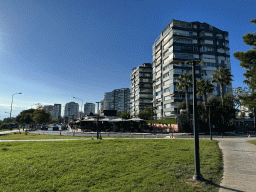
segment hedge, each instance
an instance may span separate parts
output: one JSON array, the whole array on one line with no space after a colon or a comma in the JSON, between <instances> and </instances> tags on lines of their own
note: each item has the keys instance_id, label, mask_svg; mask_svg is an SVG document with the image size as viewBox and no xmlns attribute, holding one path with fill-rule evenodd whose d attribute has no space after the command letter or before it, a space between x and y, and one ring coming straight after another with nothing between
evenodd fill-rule
<instances>
[{"instance_id":1,"label":"hedge","mask_svg":"<svg viewBox=\"0 0 256 192\"><path fill-rule=\"evenodd\" d=\"M153 120L146 120L147 123L150 123L155 124L156 121L156 124L177 124L177 119L163 119L161 120L155 120L157 121Z\"/></svg>"}]
</instances>

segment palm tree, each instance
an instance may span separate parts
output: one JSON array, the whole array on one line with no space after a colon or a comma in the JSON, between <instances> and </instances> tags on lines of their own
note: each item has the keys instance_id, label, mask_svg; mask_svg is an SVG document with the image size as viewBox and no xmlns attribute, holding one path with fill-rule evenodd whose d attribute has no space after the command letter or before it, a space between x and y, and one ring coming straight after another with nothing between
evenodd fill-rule
<instances>
[{"instance_id":1,"label":"palm tree","mask_svg":"<svg viewBox=\"0 0 256 192\"><path fill-rule=\"evenodd\" d=\"M226 68L222 68L224 67L217 69L214 72L212 80L213 84L215 82L220 85L221 93L222 104L223 106L224 91L223 89L224 85L228 85L231 84L232 79L233 75L231 75L230 70Z\"/></svg>"},{"instance_id":2,"label":"palm tree","mask_svg":"<svg viewBox=\"0 0 256 192\"><path fill-rule=\"evenodd\" d=\"M186 106L188 122L190 122L190 117L189 106L188 89L191 88L192 88L192 75L190 75L187 73L182 73L184 74L180 75L178 79L177 78L177 82L176 85L179 92L181 91L185 91L186 102Z\"/></svg>"},{"instance_id":3,"label":"palm tree","mask_svg":"<svg viewBox=\"0 0 256 192\"><path fill-rule=\"evenodd\" d=\"M204 104L206 107L207 103L207 99L206 97L207 93L212 93L214 89L214 85L208 80L205 81L205 79L200 79L202 80L197 81L197 94L201 96L203 96Z\"/></svg>"}]
</instances>

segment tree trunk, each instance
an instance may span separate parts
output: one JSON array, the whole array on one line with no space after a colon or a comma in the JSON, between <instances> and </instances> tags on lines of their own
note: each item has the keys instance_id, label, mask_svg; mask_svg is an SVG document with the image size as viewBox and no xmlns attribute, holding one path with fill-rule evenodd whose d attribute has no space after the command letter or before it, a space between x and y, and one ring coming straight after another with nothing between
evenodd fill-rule
<instances>
[{"instance_id":1,"label":"tree trunk","mask_svg":"<svg viewBox=\"0 0 256 192\"><path fill-rule=\"evenodd\" d=\"M223 85L224 84L220 84L221 94L222 106L224 105L224 101L223 100L224 98Z\"/></svg>"},{"instance_id":2,"label":"tree trunk","mask_svg":"<svg viewBox=\"0 0 256 192\"><path fill-rule=\"evenodd\" d=\"M207 99L206 92L203 96L205 107L207 106Z\"/></svg>"}]
</instances>

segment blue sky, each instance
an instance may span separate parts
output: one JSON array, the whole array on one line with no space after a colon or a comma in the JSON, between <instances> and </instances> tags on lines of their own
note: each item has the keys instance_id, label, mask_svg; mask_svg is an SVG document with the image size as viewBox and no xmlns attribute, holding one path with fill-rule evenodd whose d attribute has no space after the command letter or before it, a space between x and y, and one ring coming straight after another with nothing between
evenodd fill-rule
<instances>
[{"instance_id":1,"label":"blue sky","mask_svg":"<svg viewBox=\"0 0 256 192\"><path fill-rule=\"evenodd\" d=\"M72 98L76 97L82 99L86 102L96 102L104 99L104 93L121 88L130 88L130 76L132 68L148 62L152 62L152 46L155 40L170 21L174 19L192 22L193 21L205 22L218 28L229 32L232 74L234 75L233 87L243 86L243 70L240 66L238 61L232 56L235 51L245 51L251 48L243 43L242 36L249 32L256 32L255 26L249 22L252 18L256 18L256 2L252 0L219 0L211 1L195 0L191 1L179 0L90 0L67 1L63 0L24 0L18 1L0 0L0 7L0 120L9 116L12 94L22 92L22 95L14 95L14 99L12 116L18 115L22 110L33 107L35 108L37 103L44 105L58 103L64 106L66 102L76 101L81 107L81 101Z\"/></svg>"}]
</instances>

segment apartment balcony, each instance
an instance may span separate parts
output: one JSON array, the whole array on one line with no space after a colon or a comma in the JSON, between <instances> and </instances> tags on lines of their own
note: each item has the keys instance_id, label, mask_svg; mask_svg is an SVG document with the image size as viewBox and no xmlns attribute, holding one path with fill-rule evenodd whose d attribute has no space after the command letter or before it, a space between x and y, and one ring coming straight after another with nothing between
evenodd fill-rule
<instances>
[{"instance_id":1,"label":"apartment balcony","mask_svg":"<svg viewBox=\"0 0 256 192\"><path fill-rule=\"evenodd\" d=\"M156 73L161 70L161 67L159 67L156 69Z\"/></svg>"},{"instance_id":2,"label":"apartment balcony","mask_svg":"<svg viewBox=\"0 0 256 192\"><path fill-rule=\"evenodd\" d=\"M169 58L171 59L167 59L169 60L165 62L162 66L163 67L165 67L166 66L172 62L173 62L173 58Z\"/></svg>"},{"instance_id":3,"label":"apartment balcony","mask_svg":"<svg viewBox=\"0 0 256 192\"><path fill-rule=\"evenodd\" d=\"M156 100L161 98L161 95L157 96L156 95Z\"/></svg>"},{"instance_id":4,"label":"apartment balcony","mask_svg":"<svg viewBox=\"0 0 256 192\"><path fill-rule=\"evenodd\" d=\"M161 87L157 89L156 88L156 92L160 92L161 91Z\"/></svg>"},{"instance_id":5,"label":"apartment balcony","mask_svg":"<svg viewBox=\"0 0 256 192\"><path fill-rule=\"evenodd\" d=\"M230 61L224 61L224 64L230 64Z\"/></svg>"},{"instance_id":6,"label":"apartment balcony","mask_svg":"<svg viewBox=\"0 0 256 192\"><path fill-rule=\"evenodd\" d=\"M163 88L164 89L168 88L170 85L168 84L166 85L164 85Z\"/></svg>"},{"instance_id":7,"label":"apartment balcony","mask_svg":"<svg viewBox=\"0 0 256 192\"><path fill-rule=\"evenodd\" d=\"M162 83L160 82L162 81L157 81L156 84L156 86Z\"/></svg>"},{"instance_id":8,"label":"apartment balcony","mask_svg":"<svg viewBox=\"0 0 256 192\"><path fill-rule=\"evenodd\" d=\"M167 36L163 42L163 45L167 42L169 41L172 36L173 35L167 35Z\"/></svg>"},{"instance_id":9,"label":"apartment balcony","mask_svg":"<svg viewBox=\"0 0 256 192\"><path fill-rule=\"evenodd\" d=\"M168 57L171 53L172 52L168 52L164 57L163 55L163 60Z\"/></svg>"},{"instance_id":10,"label":"apartment balcony","mask_svg":"<svg viewBox=\"0 0 256 192\"><path fill-rule=\"evenodd\" d=\"M169 80L170 76L163 78L163 82L164 82L168 80Z\"/></svg>"},{"instance_id":11,"label":"apartment balcony","mask_svg":"<svg viewBox=\"0 0 256 192\"><path fill-rule=\"evenodd\" d=\"M156 79L160 78L161 77L161 73L159 73L156 77Z\"/></svg>"},{"instance_id":12,"label":"apartment balcony","mask_svg":"<svg viewBox=\"0 0 256 192\"><path fill-rule=\"evenodd\" d=\"M170 94L170 92L165 92L167 93L163 93L164 98L165 96L169 96Z\"/></svg>"},{"instance_id":13,"label":"apartment balcony","mask_svg":"<svg viewBox=\"0 0 256 192\"><path fill-rule=\"evenodd\" d=\"M156 54L155 58L158 59L158 57L162 56L161 55L161 50Z\"/></svg>"}]
</instances>

